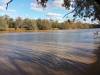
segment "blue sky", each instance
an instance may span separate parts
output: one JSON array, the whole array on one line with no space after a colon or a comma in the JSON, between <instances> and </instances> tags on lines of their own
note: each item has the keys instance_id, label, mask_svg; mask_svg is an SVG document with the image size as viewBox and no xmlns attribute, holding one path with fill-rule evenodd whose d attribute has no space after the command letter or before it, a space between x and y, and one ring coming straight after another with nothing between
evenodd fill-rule
<instances>
[{"instance_id":1,"label":"blue sky","mask_svg":"<svg viewBox=\"0 0 100 75\"><path fill-rule=\"evenodd\" d=\"M54 20L63 21L68 19L72 19L72 14L70 14L67 18L63 18L63 17L67 12L68 14L68 10L64 10L66 9L60 5L63 3L63 0L49 0L49 1L46 8L44 10L41 6L37 5L36 0L13 0L13 1L9 6L7 12L5 9L5 5L6 7L5 3L10 0L0 0L0 14L1 16L6 14L7 15L8 15L13 18L15 18L19 17L19 16L23 18L27 18L38 19L38 18L43 19L53 19ZM87 18L87 22L90 22L89 18L88 20ZM79 20L81 20L80 18Z\"/></svg>"}]
</instances>

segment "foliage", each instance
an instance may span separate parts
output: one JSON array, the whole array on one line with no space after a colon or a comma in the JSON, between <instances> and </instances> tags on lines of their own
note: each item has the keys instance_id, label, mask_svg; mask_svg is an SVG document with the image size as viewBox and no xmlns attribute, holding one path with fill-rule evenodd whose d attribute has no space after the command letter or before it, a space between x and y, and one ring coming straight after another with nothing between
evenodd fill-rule
<instances>
[{"instance_id":1,"label":"foliage","mask_svg":"<svg viewBox=\"0 0 100 75\"><path fill-rule=\"evenodd\" d=\"M0 17L0 31L5 30L8 28L7 23L7 19L3 16L4 17Z\"/></svg>"},{"instance_id":2,"label":"foliage","mask_svg":"<svg viewBox=\"0 0 100 75\"><path fill-rule=\"evenodd\" d=\"M61 5L63 6L67 9L73 8L73 10L67 14L64 16L66 16L71 13L74 13L73 17L78 17L76 16L83 18L84 18L85 21L85 17L86 19L88 17L89 19L92 15L94 17L91 19L92 21L96 19L100 20L100 13L99 15L100 11L100 4L99 0L64 0L64 3ZM46 2L47 4L48 0L37 0L38 4L40 4L44 7L46 7Z\"/></svg>"},{"instance_id":3,"label":"foliage","mask_svg":"<svg viewBox=\"0 0 100 75\"><path fill-rule=\"evenodd\" d=\"M99 0L62 0L64 1L62 5L63 6L67 9L73 8L73 10L64 16L64 17L71 13L74 13L73 17L75 17L76 19L77 16L83 18L84 18L85 21L85 18L88 18L86 17L91 18L92 17L91 21L92 19L92 21L98 19L100 22L100 13L99 15L100 11L100 4ZM50 0L37 0L37 3L45 8L47 4L47 2ZM9 0L7 3L6 10L8 7L9 3L10 3L14 0Z\"/></svg>"},{"instance_id":4,"label":"foliage","mask_svg":"<svg viewBox=\"0 0 100 75\"><path fill-rule=\"evenodd\" d=\"M5 16L0 17L0 30L5 30L9 28L14 28L15 30L19 29L30 30L47 30L62 29L79 29L90 28L93 26L89 24L84 24L80 22L78 22L70 21L70 20L60 23L57 21L53 21L44 19L40 19L34 20L36 19L31 19L27 18L23 19L20 17L19 17L15 19L8 17L10 16L5 15Z\"/></svg>"}]
</instances>

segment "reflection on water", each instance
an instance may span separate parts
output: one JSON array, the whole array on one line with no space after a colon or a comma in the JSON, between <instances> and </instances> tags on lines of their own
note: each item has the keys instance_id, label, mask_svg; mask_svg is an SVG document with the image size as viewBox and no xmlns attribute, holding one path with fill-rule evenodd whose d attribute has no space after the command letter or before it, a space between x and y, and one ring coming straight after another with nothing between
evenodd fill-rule
<instances>
[{"instance_id":1,"label":"reflection on water","mask_svg":"<svg viewBox=\"0 0 100 75\"><path fill-rule=\"evenodd\" d=\"M100 63L100 50L100 37L94 38L93 31L95 30L76 30L74 31L62 31L50 32L46 32L22 33L8 33L0 34L0 75L97 75L97 74L99 75Z\"/></svg>"}]
</instances>

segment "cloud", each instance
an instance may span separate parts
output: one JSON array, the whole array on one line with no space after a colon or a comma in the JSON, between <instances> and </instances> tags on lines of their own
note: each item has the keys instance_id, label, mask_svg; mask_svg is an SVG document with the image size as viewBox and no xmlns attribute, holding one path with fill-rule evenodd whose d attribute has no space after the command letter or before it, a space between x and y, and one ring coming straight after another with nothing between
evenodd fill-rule
<instances>
[{"instance_id":1,"label":"cloud","mask_svg":"<svg viewBox=\"0 0 100 75\"><path fill-rule=\"evenodd\" d=\"M0 11L4 11L4 7L2 6L0 6Z\"/></svg>"},{"instance_id":2,"label":"cloud","mask_svg":"<svg viewBox=\"0 0 100 75\"><path fill-rule=\"evenodd\" d=\"M47 19L49 19L60 22L63 22L65 20L61 17L63 17L63 15L59 13L48 12L46 15L47 17Z\"/></svg>"},{"instance_id":3,"label":"cloud","mask_svg":"<svg viewBox=\"0 0 100 75\"><path fill-rule=\"evenodd\" d=\"M37 11L43 11L43 10L42 6L41 6L36 3L31 3L31 9Z\"/></svg>"},{"instance_id":4,"label":"cloud","mask_svg":"<svg viewBox=\"0 0 100 75\"><path fill-rule=\"evenodd\" d=\"M62 6L63 2L63 0L54 0L52 4L52 5L56 7L63 8Z\"/></svg>"},{"instance_id":5,"label":"cloud","mask_svg":"<svg viewBox=\"0 0 100 75\"><path fill-rule=\"evenodd\" d=\"M65 8L62 6L63 2L63 0L53 0L52 2L48 2L47 4L47 8L46 6L45 10L51 9L55 7L57 7L63 9ZM44 11L43 7L40 5L38 5L36 1L34 2L33 2L29 5L31 5L31 9L37 11Z\"/></svg>"},{"instance_id":6,"label":"cloud","mask_svg":"<svg viewBox=\"0 0 100 75\"><path fill-rule=\"evenodd\" d=\"M58 13L54 13L51 12L47 13L47 16L50 17L61 17L62 15Z\"/></svg>"},{"instance_id":7,"label":"cloud","mask_svg":"<svg viewBox=\"0 0 100 75\"><path fill-rule=\"evenodd\" d=\"M1 0L0 5L0 11L5 11L6 7L6 3L10 1L11 0Z\"/></svg>"},{"instance_id":8,"label":"cloud","mask_svg":"<svg viewBox=\"0 0 100 75\"><path fill-rule=\"evenodd\" d=\"M61 22L65 21L64 20L62 17L62 15L57 13L48 13L47 15L47 19L50 20Z\"/></svg>"},{"instance_id":9,"label":"cloud","mask_svg":"<svg viewBox=\"0 0 100 75\"><path fill-rule=\"evenodd\" d=\"M13 9L10 9L6 10L5 7L6 6L0 6L0 12L12 12L13 13L17 11Z\"/></svg>"},{"instance_id":10,"label":"cloud","mask_svg":"<svg viewBox=\"0 0 100 75\"><path fill-rule=\"evenodd\" d=\"M17 13L15 12L17 11L13 9L9 9L7 10L6 11L5 6L0 6L0 13L2 13L4 15L9 15Z\"/></svg>"},{"instance_id":11,"label":"cloud","mask_svg":"<svg viewBox=\"0 0 100 75\"><path fill-rule=\"evenodd\" d=\"M5 4L9 2L11 0L3 0L3 4L4 2Z\"/></svg>"}]
</instances>

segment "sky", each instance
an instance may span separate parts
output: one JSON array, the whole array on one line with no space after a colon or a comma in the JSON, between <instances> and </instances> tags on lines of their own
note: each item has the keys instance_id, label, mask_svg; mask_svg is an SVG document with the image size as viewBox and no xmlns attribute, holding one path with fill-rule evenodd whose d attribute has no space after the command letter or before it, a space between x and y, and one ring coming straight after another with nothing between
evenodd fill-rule
<instances>
[{"instance_id":1,"label":"sky","mask_svg":"<svg viewBox=\"0 0 100 75\"><path fill-rule=\"evenodd\" d=\"M13 0L12 4L11 2L7 10L4 8L6 7L5 3L6 3L10 0L0 0L0 16L7 15L13 18L21 17L24 18L39 19L47 19L58 20L60 22L66 21L66 20L74 18L72 16L72 14L71 14L68 16L64 18L63 17L64 15L71 11L72 10L66 10L63 6L62 8L63 0L49 0L49 1L46 8L43 8L36 3L36 0ZM84 22L89 23L91 23L91 21L92 20L88 19ZM82 21L83 23L83 20L79 18L79 19L76 20L78 21Z\"/></svg>"}]
</instances>

